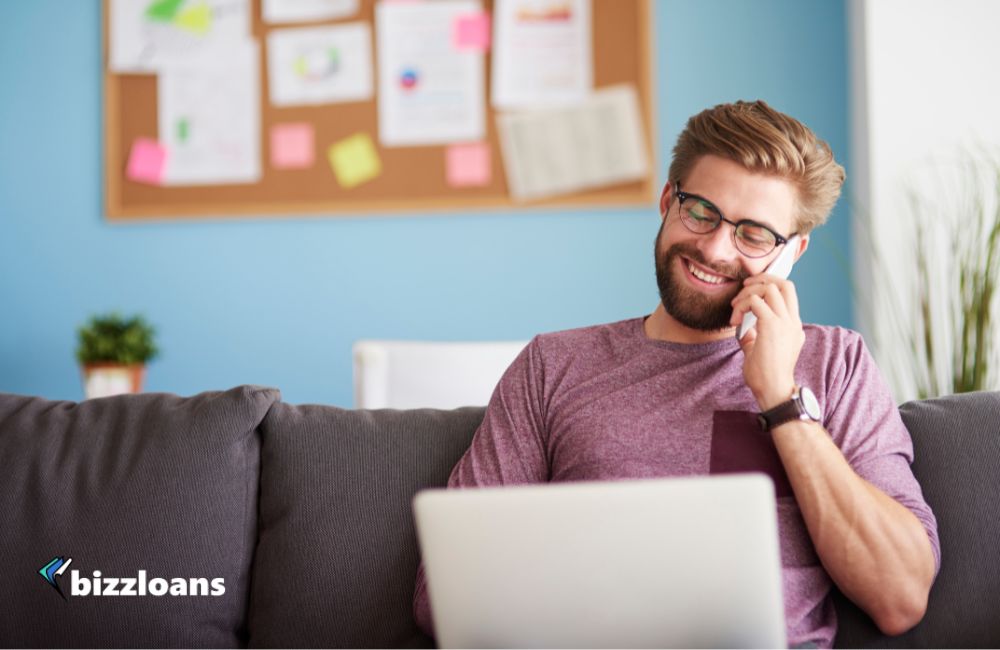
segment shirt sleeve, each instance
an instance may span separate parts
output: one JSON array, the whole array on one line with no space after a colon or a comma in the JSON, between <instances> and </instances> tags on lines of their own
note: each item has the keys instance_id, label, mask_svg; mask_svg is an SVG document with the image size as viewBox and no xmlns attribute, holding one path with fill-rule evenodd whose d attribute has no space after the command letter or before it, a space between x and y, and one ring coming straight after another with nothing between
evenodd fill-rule
<instances>
[{"instance_id":1,"label":"shirt sleeve","mask_svg":"<svg viewBox=\"0 0 1000 650\"><path fill-rule=\"evenodd\" d=\"M550 470L547 450L543 395L544 377L540 337L535 337L522 351L503 375L492 395L483 420L476 432L469 448L453 469L449 477L448 488L467 488L548 482ZM418 568L414 594L413 613L418 626L429 636L435 637L423 563Z\"/></svg>"},{"instance_id":2,"label":"shirt sleeve","mask_svg":"<svg viewBox=\"0 0 1000 650\"><path fill-rule=\"evenodd\" d=\"M854 470L857 474L911 511L923 525L930 541L935 562L935 576L940 567L940 547L935 516L923 496L920 486L912 472L911 465L914 455L912 440L902 420L888 385L860 336L856 336L845 348L844 367L846 371L838 394L831 396L824 424Z\"/></svg>"}]
</instances>

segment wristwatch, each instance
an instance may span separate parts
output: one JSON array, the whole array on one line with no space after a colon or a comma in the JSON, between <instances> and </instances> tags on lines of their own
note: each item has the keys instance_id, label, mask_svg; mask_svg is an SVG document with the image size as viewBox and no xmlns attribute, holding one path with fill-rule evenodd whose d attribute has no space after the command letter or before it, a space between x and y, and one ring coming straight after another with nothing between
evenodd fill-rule
<instances>
[{"instance_id":1,"label":"wristwatch","mask_svg":"<svg viewBox=\"0 0 1000 650\"><path fill-rule=\"evenodd\" d=\"M796 386L793 390L791 399L757 415L758 423L763 431L769 431L778 426L792 420L814 421L819 422L822 416L820 406L813 392L807 387Z\"/></svg>"}]
</instances>

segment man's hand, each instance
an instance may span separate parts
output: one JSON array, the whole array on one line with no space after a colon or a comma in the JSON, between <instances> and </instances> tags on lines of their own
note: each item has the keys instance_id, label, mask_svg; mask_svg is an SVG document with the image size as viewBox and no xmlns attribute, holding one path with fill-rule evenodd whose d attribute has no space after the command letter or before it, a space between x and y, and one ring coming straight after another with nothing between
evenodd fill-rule
<instances>
[{"instance_id":1,"label":"man's hand","mask_svg":"<svg viewBox=\"0 0 1000 650\"><path fill-rule=\"evenodd\" d=\"M744 287L732 302L733 314L730 324L735 327L741 323L744 315L750 310L757 318L756 326L750 329L739 343L745 355L744 368L744 378L762 410L767 410L789 399L795 386L794 370L805 339L799 312L798 299L793 283L765 273L748 278L744 283Z\"/></svg>"}]
</instances>

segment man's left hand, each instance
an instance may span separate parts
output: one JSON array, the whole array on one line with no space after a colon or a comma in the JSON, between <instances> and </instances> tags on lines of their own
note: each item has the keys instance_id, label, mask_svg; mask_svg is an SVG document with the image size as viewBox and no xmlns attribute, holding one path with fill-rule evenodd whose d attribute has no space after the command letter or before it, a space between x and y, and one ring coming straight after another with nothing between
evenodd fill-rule
<instances>
[{"instance_id":1,"label":"man's left hand","mask_svg":"<svg viewBox=\"0 0 1000 650\"><path fill-rule=\"evenodd\" d=\"M745 381L757 400L761 410L767 410L789 399L795 386L794 371L805 337L799 314L797 294L793 282L765 274L760 274L747 279L742 290L732 301L733 315L730 324L735 327L741 323L744 316L749 310L757 317L756 326L750 329L739 342L745 356L743 372Z\"/></svg>"}]
</instances>

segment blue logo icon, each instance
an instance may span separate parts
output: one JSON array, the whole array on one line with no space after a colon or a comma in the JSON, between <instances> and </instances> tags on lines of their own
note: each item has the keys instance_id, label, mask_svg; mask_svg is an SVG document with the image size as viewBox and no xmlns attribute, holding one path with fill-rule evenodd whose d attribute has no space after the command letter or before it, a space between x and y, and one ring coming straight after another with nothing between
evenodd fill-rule
<instances>
[{"instance_id":1,"label":"blue logo icon","mask_svg":"<svg viewBox=\"0 0 1000 650\"><path fill-rule=\"evenodd\" d=\"M56 580L56 577L62 575L73 559L62 556L56 556L47 564L37 571L59 594L65 601L66 598Z\"/></svg>"}]
</instances>

